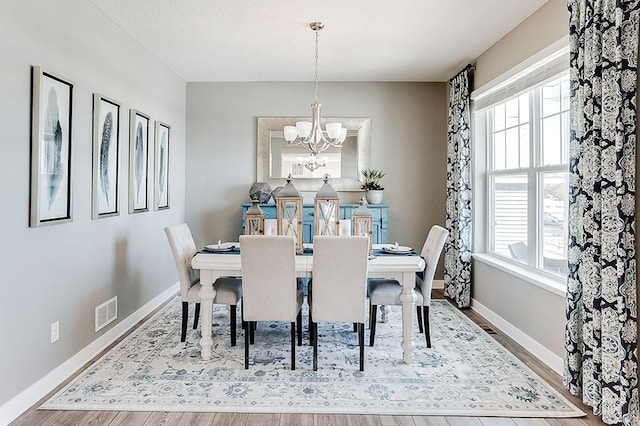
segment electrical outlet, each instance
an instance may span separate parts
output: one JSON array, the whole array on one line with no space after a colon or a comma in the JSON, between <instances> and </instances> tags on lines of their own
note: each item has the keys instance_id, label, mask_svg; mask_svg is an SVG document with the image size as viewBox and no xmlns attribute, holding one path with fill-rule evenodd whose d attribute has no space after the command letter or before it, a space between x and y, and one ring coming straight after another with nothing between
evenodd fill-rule
<instances>
[{"instance_id":1,"label":"electrical outlet","mask_svg":"<svg viewBox=\"0 0 640 426\"><path fill-rule=\"evenodd\" d=\"M57 320L55 323L51 324L51 343L52 343L56 342L59 338L59 323Z\"/></svg>"}]
</instances>

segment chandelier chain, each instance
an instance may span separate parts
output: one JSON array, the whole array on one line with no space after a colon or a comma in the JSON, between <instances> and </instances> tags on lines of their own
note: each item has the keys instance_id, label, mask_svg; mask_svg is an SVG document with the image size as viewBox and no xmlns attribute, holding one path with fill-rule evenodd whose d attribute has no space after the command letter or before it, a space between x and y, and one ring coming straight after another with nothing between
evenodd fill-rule
<instances>
[{"instance_id":1,"label":"chandelier chain","mask_svg":"<svg viewBox=\"0 0 640 426\"><path fill-rule=\"evenodd\" d=\"M315 54L315 101L317 104L318 100L318 56L319 58L318 51L319 29L316 29L315 32L316 39Z\"/></svg>"}]
</instances>

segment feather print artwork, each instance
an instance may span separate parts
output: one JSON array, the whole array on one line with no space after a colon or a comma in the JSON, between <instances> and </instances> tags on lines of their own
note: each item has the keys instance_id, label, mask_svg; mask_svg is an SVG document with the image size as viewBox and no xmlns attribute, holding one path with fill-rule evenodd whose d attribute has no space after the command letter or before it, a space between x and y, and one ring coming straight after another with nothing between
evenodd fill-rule
<instances>
[{"instance_id":1,"label":"feather print artwork","mask_svg":"<svg viewBox=\"0 0 640 426\"><path fill-rule=\"evenodd\" d=\"M109 150L111 142L113 121L111 112L108 112L105 118L102 131L102 137L99 156L99 166L100 186L106 200L107 206L110 206L109 193L110 186L109 181Z\"/></svg>"},{"instance_id":2,"label":"feather print artwork","mask_svg":"<svg viewBox=\"0 0 640 426\"><path fill-rule=\"evenodd\" d=\"M167 165L166 162L167 138L167 134L163 132L160 144L159 161L159 172L158 176L159 182L158 181L160 200L164 199L166 188L166 175L167 171L166 169Z\"/></svg>"},{"instance_id":3,"label":"feather print artwork","mask_svg":"<svg viewBox=\"0 0 640 426\"><path fill-rule=\"evenodd\" d=\"M140 189L142 181L143 169L144 152L143 141L143 132L142 123L138 123L136 128L135 147L135 173L136 195L136 199L140 199Z\"/></svg>"},{"instance_id":4,"label":"feather print artwork","mask_svg":"<svg viewBox=\"0 0 640 426\"><path fill-rule=\"evenodd\" d=\"M45 112L44 125L43 140L44 148L44 171L47 176L48 184L48 208L50 209L55 199L63 176L62 155L62 138L63 134L59 119L59 111L57 101L57 94L53 86L49 91L47 107Z\"/></svg>"}]
</instances>

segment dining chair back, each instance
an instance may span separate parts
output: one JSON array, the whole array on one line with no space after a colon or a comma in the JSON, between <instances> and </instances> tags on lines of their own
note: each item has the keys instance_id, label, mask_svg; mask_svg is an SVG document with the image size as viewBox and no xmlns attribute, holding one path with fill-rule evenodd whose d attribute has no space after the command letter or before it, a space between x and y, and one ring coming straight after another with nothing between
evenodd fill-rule
<instances>
[{"instance_id":1,"label":"dining chair back","mask_svg":"<svg viewBox=\"0 0 640 426\"><path fill-rule=\"evenodd\" d=\"M317 355L318 345L317 322L349 322L357 325L360 348L360 371L364 370L364 331L368 261L369 238L365 236L315 236L313 244L313 275L311 287L311 296L310 311L312 339L314 345L313 358L313 369L317 370Z\"/></svg>"},{"instance_id":2,"label":"dining chair back","mask_svg":"<svg viewBox=\"0 0 640 426\"><path fill-rule=\"evenodd\" d=\"M197 329L200 309L200 301L199 294L201 286L198 272L191 267L191 259L197 251L189 226L185 223L164 228L174 257L180 285L180 295L182 303L182 314L181 343L186 340L189 303L195 303L195 310L193 328ZM242 287L240 279L231 277L223 277L216 280L214 287L217 293L212 303L229 305L230 315L230 323L231 345L236 346L236 311L237 305L242 296Z\"/></svg>"},{"instance_id":3,"label":"dining chair back","mask_svg":"<svg viewBox=\"0 0 640 426\"><path fill-rule=\"evenodd\" d=\"M421 255L425 261L425 270L420 273L416 274L416 285L415 289L417 317L420 332L424 331L427 347L431 347L429 316L429 311L433 281L439 258L441 254L449 232L441 226L434 225L430 230L421 251ZM377 305L401 305L400 296L402 292L402 285L395 279L376 279L369 281L370 311L370 346L374 346L375 334Z\"/></svg>"},{"instance_id":4,"label":"dining chair back","mask_svg":"<svg viewBox=\"0 0 640 426\"><path fill-rule=\"evenodd\" d=\"M249 364L249 341L252 340L256 321L289 321L291 325L291 370L295 369L295 347L296 321L298 325L298 340L301 345L301 308L304 297L302 291L297 289L295 258L296 254L295 237L288 235L284 236L276 235L240 235L240 251L242 267L243 307L243 318L249 325L245 331L245 369Z\"/></svg>"}]
</instances>

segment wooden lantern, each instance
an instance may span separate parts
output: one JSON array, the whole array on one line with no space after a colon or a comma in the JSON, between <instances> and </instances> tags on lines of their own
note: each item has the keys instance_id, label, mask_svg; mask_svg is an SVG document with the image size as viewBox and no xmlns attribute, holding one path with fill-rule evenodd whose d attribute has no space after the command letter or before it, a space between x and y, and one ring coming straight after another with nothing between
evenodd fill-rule
<instances>
[{"instance_id":1,"label":"wooden lantern","mask_svg":"<svg viewBox=\"0 0 640 426\"><path fill-rule=\"evenodd\" d=\"M277 229L278 235L294 235L296 242L296 252L300 254L303 253L303 202L301 194L292 183L292 178L290 174L287 183L278 194L276 201L276 205Z\"/></svg>"},{"instance_id":2,"label":"wooden lantern","mask_svg":"<svg viewBox=\"0 0 640 426\"><path fill-rule=\"evenodd\" d=\"M359 204L359 206L352 215L353 229L353 235L358 236L365 236L369 237L369 254L373 254L372 245L373 217L371 211L367 207L367 203L363 194Z\"/></svg>"},{"instance_id":3,"label":"wooden lantern","mask_svg":"<svg viewBox=\"0 0 640 426\"><path fill-rule=\"evenodd\" d=\"M264 213L260 207L258 199L252 199L252 205L245 214L245 234L250 235L264 235Z\"/></svg>"},{"instance_id":4,"label":"wooden lantern","mask_svg":"<svg viewBox=\"0 0 640 426\"><path fill-rule=\"evenodd\" d=\"M335 190L329 183L329 174L324 175L324 184L316 194L314 201L314 235L334 236L338 235L340 205L338 193Z\"/></svg>"}]
</instances>

